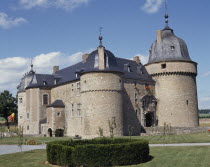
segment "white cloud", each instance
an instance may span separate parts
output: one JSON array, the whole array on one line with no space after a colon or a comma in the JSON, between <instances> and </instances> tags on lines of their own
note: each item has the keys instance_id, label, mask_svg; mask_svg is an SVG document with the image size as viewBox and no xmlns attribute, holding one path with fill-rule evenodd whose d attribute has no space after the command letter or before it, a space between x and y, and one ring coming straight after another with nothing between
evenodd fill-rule
<instances>
[{"instance_id":1,"label":"white cloud","mask_svg":"<svg viewBox=\"0 0 210 167\"><path fill-rule=\"evenodd\" d=\"M19 0L19 4L22 6L24 7L22 8L29 9L39 7L43 8L43 7L47 8L52 7L59 8L67 10L73 10L75 8L80 6L81 5L86 4L91 0Z\"/></svg>"},{"instance_id":2,"label":"white cloud","mask_svg":"<svg viewBox=\"0 0 210 167\"><path fill-rule=\"evenodd\" d=\"M210 71L208 71L202 74L201 73L201 77L205 77L210 76Z\"/></svg>"},{"instance_id":3,"label":"white cloud","mask_svg":"<svg viewBox=\"0 0 210 167\"><path fill-rule=\"evenodd\" d=\"M164 1L165 0L146 0L145 4L143 5L142 10L146 11L145 12L150 14L158 12L160 8Z\"/></svg>"},{"instance_id":4,"label":"white cloud","mask_svg":"<svg viewBox=\"0 0 210 167\"><path fill-rule=\"evenodd\" d=\"M13 18L8 16L6 13L0 12L0 27L5 28L3 29L8 29L13 27L16 26L17 26L23 23L27 22L27 20L21 17L17 18Z\"/></svg>"},{"instance_id":5,"label":"white cloud","mask_svg":"<svg viewBox=\"0 0 210 167\"><path fill-rule=\"evenodd\" d=\"M9 57L11 58L0 59L0 72L1 76L0 85L0 93L4 90L8 90L14 94L12 95L15 95L17 90L16 88L18 84L19 84L22 77L26 72L30 70L30 65L31 61L29 58L19 57ZM56 65L61 67L61 68L69 66L81 61L82 61L82 56L84 53L88 53L92 51L94 49L89 49L88 51L82 52L78 52L71 55L67 55L63 53L59 52L53 52L45 54L42 54L35 56L33 60L34 68L36 71L36 73L40 73L51 74L52 72L52 67Z\"/></svg>"}]
</instances>

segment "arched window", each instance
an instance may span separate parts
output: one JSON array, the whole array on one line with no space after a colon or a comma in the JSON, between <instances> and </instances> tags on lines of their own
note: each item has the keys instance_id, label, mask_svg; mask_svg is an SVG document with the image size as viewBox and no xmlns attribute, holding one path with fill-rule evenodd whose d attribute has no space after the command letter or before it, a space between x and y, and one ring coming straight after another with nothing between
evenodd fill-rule
<instances>
[{"instance_id":1,"label":"arched window","mask_svg":"<svg viewBox=\"0 0 210 167\"><path fill-rule=\"evenodd\" d=\"M43 104L46 105L48 104L48 95L44 94L46 95L43 95Z\"/></svg>"}]
</instances>

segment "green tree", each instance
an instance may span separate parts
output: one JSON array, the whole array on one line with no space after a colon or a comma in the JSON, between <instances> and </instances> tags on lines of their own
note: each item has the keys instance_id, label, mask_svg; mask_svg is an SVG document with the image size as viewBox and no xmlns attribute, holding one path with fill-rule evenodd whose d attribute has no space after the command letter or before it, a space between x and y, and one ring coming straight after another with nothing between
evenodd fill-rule
<instances>
[{"instance_id":1,"label":"green tree","mask_svg":"<svg viewBox=\"0 0 210 167\"><path fill-rule=\"evenodd\" d=\"M6 124L9 130L9 125L8 116L9 116L13 113L15 113L16 116L17 112L17 98L13 97L11 93L7 90L4 90L4 91L0 93L0 115L6 119Z\"/></svg>"}]
</instances>

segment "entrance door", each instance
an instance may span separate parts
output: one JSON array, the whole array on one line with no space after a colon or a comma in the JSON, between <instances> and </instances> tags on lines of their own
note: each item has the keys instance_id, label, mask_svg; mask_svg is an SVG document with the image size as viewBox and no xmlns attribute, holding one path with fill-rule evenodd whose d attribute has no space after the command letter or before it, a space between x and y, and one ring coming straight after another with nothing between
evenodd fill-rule
<instances>
[{"instance_id":1,"label":"entrance door","mask_svg":"<svg viewBox=\"0 0 210 167\"><path fill-rule=\"evenodd\" d=\"M148 113L144 116L146 117L146 127L150 127L154 125L154 118L153 120L154 114L152 113Z\"/></svg>"}]
</instances>

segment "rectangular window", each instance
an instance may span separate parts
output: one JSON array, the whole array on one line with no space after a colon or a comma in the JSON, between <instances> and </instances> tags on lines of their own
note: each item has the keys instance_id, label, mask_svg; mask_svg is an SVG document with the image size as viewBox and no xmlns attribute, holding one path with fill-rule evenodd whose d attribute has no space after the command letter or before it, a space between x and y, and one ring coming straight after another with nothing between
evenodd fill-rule
<instances>
[{"instance_id":1,"label":"rectangular window","mask_svg":"<svg viewBox=\"0 0 210 167\"><path fill-rule=\"evenodd\" d=\"M48 95L44 94L46 95L43 95L43 104L46 105L48 104Z\"/></svg>"},{"instance_id":2,"label":"rectangular window","mask_svg":"<svg viewBox=\"0 0 210 167\"><path fill-rule=\"evenodd\" d=\"M81 104L77 104L77 108L78 116L81 116Z\"/></svg>"},{"instance_id":3,"label":"rectangular window","mask_svg":"<svg viewBox=\"0 0 210 167\"><path fill-rule=\"evenodd\" d=\"M138 101L138 95L136 91L135 93L135 103L139 102Z\"/></svg>"},{"instance_id":4,"label":"rectangular window","mask_svg":"<svg viewBox=\"0 0 210 167\"><path fill-rule=\"evenodd\" d=\"M74 95L74 84L72 84L71 87L71 94L70 92L72 98Z\"/></svg>"},{"instance_id":5,"label":"rectangular window","mask_svg":"<svg viewBox=\"0 0 210 167\"><path fill-rule=\"evenodd\" d=\"M22 116L20 116L20 119L22 119Z\"/></svg>"},{"instance_id":6,"label":"rectangular window","mask_svg":"<svg viewBox=\"0 0 210 167\"><path fill-rule=\"evenodd\" d=\"M77 82L77 94L80 94L80 82Z\"/></svg>"},{"instance_id":7,"label":"rectangular window","mask_svg":"<svg viewBox=\"0 0 210 167\"><path fill-rule=\"evenodd\" d=\"M71 116L74 117L74 104L71 104Z\"/></svg>"},{"instance_id":8,"label":"rectangular window","mask_svg":"<svg viewBox=\"0 0 210 167\"><path fill-rule=\"evenodd\" d=\"M29 113L27 113L27 119L29 119Z\"/></svg>"},{"instance_id":9,"label":"rectangular window","mask_svg":"<svg viewBox=\"0 0 210 167\"><path fill-rule=\"evenodd\" d=\"M22 103L23 101L23 99L21 98L19 98L19 103Z\"/></svg>"},{"instance_id":10,"label":"rectangular window","mask_svg":"<svg viewBox=\"0 0 210 167\"><path fill-rule=\"evenodd\" d=\"M27 125L27 130L29 130L29 125Z\"/></svg>"}]
</instances>

